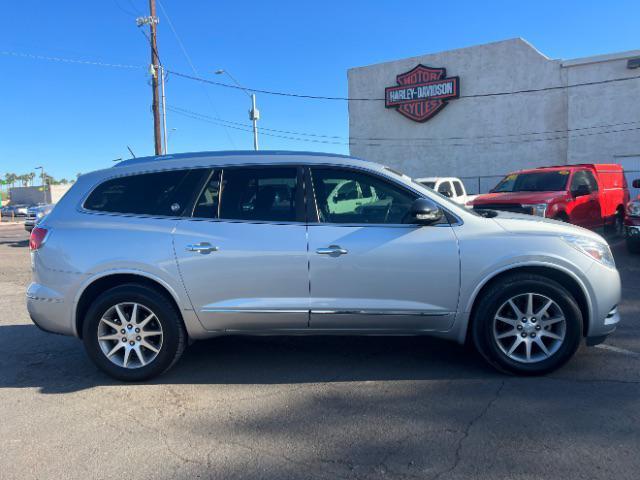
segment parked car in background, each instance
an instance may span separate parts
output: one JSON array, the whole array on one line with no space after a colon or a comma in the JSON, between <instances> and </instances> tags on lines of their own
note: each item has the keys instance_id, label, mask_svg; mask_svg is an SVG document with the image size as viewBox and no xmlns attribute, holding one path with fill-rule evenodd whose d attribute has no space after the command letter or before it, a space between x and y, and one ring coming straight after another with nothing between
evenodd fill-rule
<instances>
[{"instance_id":1,"label":"parked car in background","mask_svg":"<svg viewBox=\"0 0 640 480\"><path fill-rule=\"evenodd\" d=\"M626 211L625 224L625 232L626 244L630 253L640 253L640 195L628 203ZM640 179L635 179L631 185L635 188L640 188Z\"/></svg>"},{"instance_id":2,"label":"parked car in background","mask_svg":"<svg viewBox=\"0 0 640 480\"><path fill-rule=\"evenodd\" d=\"M606 227L621 234L623 230L625 207L630 199L623 168L616 164L577 164L537 168L511 173L501 180L489 193L477 196L472 203L473 209L482 209L499 210L530 214L563 221L591 229Z\"/></svg>"},{"instance_id":3,"label":"parked car in background","mask_svg":"<svg viewBox=\"0 0 640 480\"><path fill-rule=\"evenodd\" d=\"M582 342L592 345L602 342L619 324L620 278L607 242L598 234L566 224L544 220L535 223L506 212L474 212L384 166L344 156L317 153L315 152L209 152L134 159L82 176L34 230L30 238L33 280L27 290L27 307L33 321L44 330L82 338L89 357L105 372L122 380L139 381L161 374L176 362L190 341L222 335L432 335L463 343L470 340L489 363L502 371L525 375L548 373L567 362ZM333 198L344 185L375 200L359 204Z\"/></svg>"},{"instance_id":4,"label":"parked car in background","mask_svg":"<svg viewBox=\"0 0 640 480\"><path fill-rule=\"evenodd\" d=\"M466 204L475 197L467 194L464 184L459 178L453 177L424 177L413 179L417 182L449 198L453 201L464 206Z\"/></svg>"},{"instance_id":5,"label":"parked car in background","mask_svg":"<svg viewBox=\"0 0 640 480\"><path fill-rule=\"evenodd\" d=\"M32 206L27 209L27 213L26 218L24 223L24 227L26 231L31 232L35 225L39 223L45 216L49 214L55 205L53 204L46 204L44 205Z\"/></svg>"},{"instance_id":6,"label":"parked car in background","mask_svg":"<svg viewBox=\"0 0 640 480\"><path fill-rule=\"evenodd\" d=\"M22 217L27 215L27 211L29 206L24 204L8 204L3 207L0 213L3 217Z\"/></svg>"}]
</instances>

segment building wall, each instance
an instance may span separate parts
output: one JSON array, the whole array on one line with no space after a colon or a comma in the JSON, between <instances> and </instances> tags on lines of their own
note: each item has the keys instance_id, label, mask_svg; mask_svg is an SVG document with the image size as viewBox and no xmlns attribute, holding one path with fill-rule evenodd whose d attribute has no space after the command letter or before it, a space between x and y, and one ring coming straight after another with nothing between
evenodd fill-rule
<instances>
[{"instance_id":1,"label":"building wall","mask_svg":"<svg viewBox=\"0 0 640 480\"><path fill-rule=\"evenodd\" d=\"M42 187L38 186L28 187L17 187L11 188L9 193L12 204L27 204L50 203L57 203L60 198L68 191L72 184L68 184L66 185L48 185L46 193L42 191Z\"/></svg>"},{"instance_id":2,"label":"building wall","mask_svg":"<svg viewBox=\"0 0 640 480\"><path fill-rule=\"evenodd\" d=\"M485 192L505 173L524 168L584 161L613 162L616 154L629 153L640 145L640 130L588 136L584 134L626 128L622 126L566 132L576 128L640 121L639 80L573 88L562 88L569 84L638 75L638 71L626 69L626 60L617 56L593 57L599 61L586 60L564 61L549 59L521 38L350 69L348 75L350 98L384 98L384 87L396 85L396 75L406 72L418 64L447 69L447 76L460 76L460 98L452 100L436 115L424 123L413 122L393 109L386 109L381 101L349 101L350 150L352 155L394 166L412 176L462 176L471 192L478 190L478 176L490 176L480 180L480 189ZM498 96L472 97L481 94L545 88L555 88L547 91ZM640 127L639 122L625 127Z\"/></svg>"}]
</instances>

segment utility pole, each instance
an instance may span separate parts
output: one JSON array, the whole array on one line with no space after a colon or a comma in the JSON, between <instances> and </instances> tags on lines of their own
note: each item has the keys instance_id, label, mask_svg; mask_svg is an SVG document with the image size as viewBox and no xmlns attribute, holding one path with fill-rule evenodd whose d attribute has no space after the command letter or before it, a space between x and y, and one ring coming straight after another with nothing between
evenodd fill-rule
<instances>
[{"instance_id":1,"label":"utility pole","mask_svg":"<svg viewBox=\"0 0 640 480\"><path fill-rule=\"evenodd\" d=\"M158 19L156 12L155 0L149 0L150 16L137 18L136 22L139 27L148 24L150 28L151 60L150 68L152 76L152 95L153 101L152 105L154 121L154 139L155 155L162 155L162 145L160 112L159 75L162 75L157 52L157 43L156 39Z\"/></svg>"}]
</instances>

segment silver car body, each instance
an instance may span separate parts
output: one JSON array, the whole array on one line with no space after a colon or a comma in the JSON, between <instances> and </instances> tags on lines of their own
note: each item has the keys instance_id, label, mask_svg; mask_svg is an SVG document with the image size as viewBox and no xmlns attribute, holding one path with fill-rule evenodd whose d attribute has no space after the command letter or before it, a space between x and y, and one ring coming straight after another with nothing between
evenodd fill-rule
<instances>
[{"instance_id":1,"label":"silver car body","mask_svg":"<svg viewBox=\"0 0 640 480\"><path fill-rule=\"evenodd\" d=\"M560 275L573 284L585 318L585 335L595 339L611 333L620 319L616 309L621 292L618 270L601 264L567 243L562 236L574 236L605 242L598 234L571 225L524 215L500 213L494 218L484 218L381 165L338 155L289 152L210 152L125 161L115 167L83 175L41 224L48 232L44 247L32 253L33 283L27 288L28 308L33 321L45 330L80 337L78 311L83 295L94 282L116 274L143 277L167 290L180 310L190 339L198 339L230 333L261 334L429 334L464 342L473 305L481 290L491 279L507 271L541 269ZM366 171L438 203L453 219L450 225L352 225L294 222L255 222L98 213L83 209L85 197L100 183L116 176L171 169L273 164L338 166ZM315 251L335 244L349 252L345 255L318 255ZM188 246L207 242L218 249L206 255L188 250Z\"/></svg>"}]
</instances>

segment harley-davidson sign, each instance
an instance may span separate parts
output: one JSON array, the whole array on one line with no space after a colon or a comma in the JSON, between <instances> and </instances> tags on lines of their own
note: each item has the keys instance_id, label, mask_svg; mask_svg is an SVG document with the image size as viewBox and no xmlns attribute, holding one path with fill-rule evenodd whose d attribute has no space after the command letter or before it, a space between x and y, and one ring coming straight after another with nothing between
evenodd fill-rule
<instances>
[{"instance_id":1,"label":"harley-davidson sign","mask_svg":"<svg viewBox=\"0 0 640 480\"><path fill-rule=\"evenodd\" d=\"M433 68L422 65L418 65L411 70L396 77L398 86L394 86L385 88L385 108L396 108L398 112L410 119L419 122L427 121L447 105L448 100L458 98L460 82L459 77L446 77L446 68Z\"/></svg>"}]
</instances>

